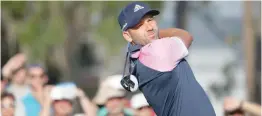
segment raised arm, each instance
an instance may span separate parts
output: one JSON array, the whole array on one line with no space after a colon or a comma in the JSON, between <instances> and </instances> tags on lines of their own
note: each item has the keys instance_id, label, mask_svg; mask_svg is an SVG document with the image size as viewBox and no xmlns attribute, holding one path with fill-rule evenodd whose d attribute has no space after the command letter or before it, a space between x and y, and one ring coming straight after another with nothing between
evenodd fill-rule
<instances>
[{"instance_id":1,"label":"raised arm","mask_svg":"<svg viewBox=\"0 0 262 116\"><path fill-rule=\"evenodd\" d=\"M232 97L227 97L226 99L225 97L224 104L224 108L225 112L231 113L238 110L244 111L245 113L249 113L255 116L260 116L261 114L261 106L258 104L253 103L248 101L242 101Z\"/></svg>"},{"instance_id":2,"label":"raised arm","mask_svg":"<svg viewBox=\"0 0 262 116\"><path fill-rule=\"evenodd\" d=\"M166 29L160 29L159 32L159 38L171 37L176 36L180 38L188 49L190 47L193 40L193 38L190 33L182 29L174 28L168 28Z\"/></svg>"},{"instance_id":3,"label":"raised arm","mask_svg":"<svg viewBox=\"0 0 262 116\"><path fill-rule=\"evenodd\" d=\"M45 88L44 91L44 96L45 100L44 98L44 103L40 105L42 105L42 108L40 112L40 116L50 116L51 112L50 111L52 103L52 98L51 100L50 94L52 87L53 86L49 86Z\"/></svg>"},{"instance_id":4,"label":"raised arm","mask_svg":"<svg viewBox=\"0 0 262 116\"><path fill-rule=\"evenodd\" d=\"M91 102L91 101L80 88L79 87L77 91L80 102L81 105L83 110L84 110L86 116L96 116L96 115L98 108L95 104Z\"/></svg>"},{"instance_id":5,"label":"raised arm","mask_svg":"<svg viewBox=\"0 0 262 116\"><path fill-rule=\"evenodd\" d=\"M244 100L241 106L241 109L247 112L257 116L261 115L261 106L257 104L245 101Z\"/></svg>"}]
</instances>

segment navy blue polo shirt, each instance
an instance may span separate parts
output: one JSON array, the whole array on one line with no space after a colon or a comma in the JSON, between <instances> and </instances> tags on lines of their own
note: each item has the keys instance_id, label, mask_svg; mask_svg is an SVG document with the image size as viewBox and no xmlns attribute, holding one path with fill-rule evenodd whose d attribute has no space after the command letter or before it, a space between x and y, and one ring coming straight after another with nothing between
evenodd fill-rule
<instances>
[{"instance_id":1,"label":"navy blue polo shirt","mask_svg":"<svg viewBox=\"0 0 262 116\"><path fill-rule=\"evenodd\" d=\"M197 81L188 63L184 58L188 55L188 51L183 42L179 38L175 37L166 38L155 40L149 44L138 49L134 46L130 46L129 52L131 52L131 58L135 65L135 71L132 73L137 77L139 84L139 88L145 96L148 102L153 108L155 112L158 116L215 116L215 112L209 99L207 95L203 89Z\"/></svg>"}]
</instances>

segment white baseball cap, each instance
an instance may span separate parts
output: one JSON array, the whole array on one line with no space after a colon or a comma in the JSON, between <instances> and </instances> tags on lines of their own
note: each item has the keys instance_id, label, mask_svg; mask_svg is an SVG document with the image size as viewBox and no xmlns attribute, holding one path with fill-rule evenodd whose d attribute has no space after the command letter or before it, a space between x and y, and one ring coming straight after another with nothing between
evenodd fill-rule
<instances>
[{"instance_id":1,"label":"white baseball cap","mask_svg":"<svg viewBox=\"0 0 262 116\"><path fill-rule=\"evenodd\" d=\"M150 106L149 105L144 95L142 94L144 93L140 93L133 95L133 97L131 99L131 107L135 109L138 109L146 106Z\"/></svg>"},{"instance_id":2,"label":"white baseball cap","mask_svg":"<svg viewBox=\"0 0 262 116\"><path fill-rule=\"evenodd\" d=\"M76 91L77 93L77 88L75 84L71 83L63 83L59 84L52 88L51 93L51 99L54 100L62 100L64 99L71 100L75 99L77 94Z\"/></svg>"},{"instance_id":3,"label":"white baseball cap","mask_svg":"<svg viewBox=\"0 0 262 116\"><path fill-rule=\"evenodd\" d=\"M109 76L101 83L97 93L95 97L94 98L94 102L97 104L105 104L108 99L116 97L125 97L126 93L125 89L124 89L120 83L121 79L122 79L122 75L111 75L113 76Z\"/></svg>"},{"instance_id":4,"label":"white baseball cap","mask_svg":"<svg viewBox=\"0 0 262 116\"><path fill-rule=\"evenodd\" d=\"M121 84L120 82L123 77L122 75L118 74L116 75L108 76L104 81L103 83L112 88L119 90L124 90L124 89Z\"/></svg>"}]
</instances>

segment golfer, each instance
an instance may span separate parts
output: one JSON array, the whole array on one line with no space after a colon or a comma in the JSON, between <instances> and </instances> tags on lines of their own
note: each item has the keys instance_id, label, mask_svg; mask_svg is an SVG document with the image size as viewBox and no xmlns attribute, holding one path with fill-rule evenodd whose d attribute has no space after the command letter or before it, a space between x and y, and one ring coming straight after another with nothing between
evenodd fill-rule
<instances>
[{"instance_id":1,"label":"golfer","mask_svg":"<svg viewBox=\"0 0 262 116\"><path fill-rule=\"evenodd\" d=\"M129 57L134 65L134 70L131 74L135 75L138 81L139 89L142 91L150 106L152 106L157 115L158 116L215 116L215 112L207 95L196 79L188 63L184 58L188 55L188 50L193 40L192 36L186 31L181 29L173 28L162 30L158 30L157 21L153 18L160 13L158 10L152 10L148 5L141 2L132 2L122 9L122 10L118 17L118 21L120 25L124 39L128 41L130 44L128 51L131 55Z\"/></svg>"}]
</instances>

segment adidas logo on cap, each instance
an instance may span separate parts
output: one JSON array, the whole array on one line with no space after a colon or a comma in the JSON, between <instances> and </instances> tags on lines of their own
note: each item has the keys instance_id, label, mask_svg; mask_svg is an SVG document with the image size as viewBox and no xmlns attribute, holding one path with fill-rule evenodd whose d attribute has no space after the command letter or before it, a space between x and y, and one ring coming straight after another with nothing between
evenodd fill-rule
<instances>
[{"instance_id":1,"label":"adidas logo on cap","mask_svg":"<svg viewBox=\"0 0 262 116\"><path fill-rule=\"evenodd\" d=\"M144 8L144 7L139 5L135 5L134 10L134 12L137 12L139 10Z\"/></svg>"}]
</instances>

